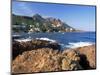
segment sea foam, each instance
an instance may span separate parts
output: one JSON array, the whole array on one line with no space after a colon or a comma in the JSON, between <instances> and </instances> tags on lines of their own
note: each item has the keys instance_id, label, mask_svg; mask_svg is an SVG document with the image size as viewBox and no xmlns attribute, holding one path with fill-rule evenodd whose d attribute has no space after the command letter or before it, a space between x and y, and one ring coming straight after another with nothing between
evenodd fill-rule
<instances>
[{"instance_id":1,"label":"sea foam","mask_svg":"<svg viewBox=\"0 0 100 75\"><path fill-rule=\"evenodd\" d=\"M15 39L15 41L21 42L25 42L33 40L28 38L26 39Z\"/></svg>"},{"instance_id":2,"label":"sea foam","mask_svg":"<svg viewBox=\"0 0 100 75\"><path fill-rule=\"evenodd\" d=\"M44 40L52 42L56 42L56 40L53 40L48 38L42 37L44 38L35 38L38 40Z\"/></svg>"},{"instance_id":3,"label":"sea foam","mask_svg":"<svg viewBox=\"0 0 100 75\"><path fill-rule=\"evenodd\" d=\"M73 42L71 42L67 45L64 46L67 48L76 48L80 47L89 46L95 44L92 42L75 42L77 43Z\"/></svg>"},{"instance_id":4,"label":"sea foam","mask_svg":"<svg viewBox=\"0 0 100 75\"><path fill-rule=\"evenodd\" d=\"M92 42L83 42L79 41L81 42L70 42L66 45L67 44L60 44L62 48L75 48L87 46L95 44ZM41 40L50 41L50 43L54 43L58 41L44 37L41 38L36 38L36 40ZM26 38L28 39L15 39L15 41L21 42L25 42L33 40L30 38Z\"/></svg>"},{"instance_id":5,"label":"sea foam","mask_svg":"<svg viewBox=\"0 0 100 75\"><path fill-rule=\"evenodd\" d=\"M36 40L41 40L50 41L52 43L56 42L56 40L53 40L48 38L42 37L44 38L36 38ZM33 40L30 38L26 38L28 39L15 39L15 41L21 42L25 42Z\"/></svg>"}]
</instances>

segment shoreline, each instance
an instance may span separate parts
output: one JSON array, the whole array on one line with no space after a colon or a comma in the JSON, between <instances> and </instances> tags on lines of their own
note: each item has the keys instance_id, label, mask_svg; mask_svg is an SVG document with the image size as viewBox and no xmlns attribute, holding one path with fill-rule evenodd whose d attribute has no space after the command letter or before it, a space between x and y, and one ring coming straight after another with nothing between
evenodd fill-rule
<instances>
[{"instance_id":1,"label":"shoreline","mask_svg":"<svg viewBox=\"0 0 100 75\"><path fill-rule=\"evenodd\" d=\"M58 43L62 48L63 50L64 48L64 47L68 49L82 47L87 46L95 44L94 42L81 42L83 41L75 42L70 42L66 45L67 44L62 44L58 42L55 40L44 37L40 37L42 38L37 38L31 39L33 38L21 39L16 39L12 41L21 42L26 42L34 40L39 40L43 41L41 40L45 41L49 41L51 43Z\"/></svg>"}]
</instances>

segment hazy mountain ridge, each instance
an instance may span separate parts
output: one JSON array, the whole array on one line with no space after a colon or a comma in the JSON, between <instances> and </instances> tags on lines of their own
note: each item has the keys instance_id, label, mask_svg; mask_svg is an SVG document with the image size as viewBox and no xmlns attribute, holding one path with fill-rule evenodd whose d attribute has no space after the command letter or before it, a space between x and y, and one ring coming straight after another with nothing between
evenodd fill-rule
<instances>
[{"instance_id":1,"label":"hazy mountain ridge","mask_svg":"<svg viewBox=\"0 0 100 75\"><path fill-rule=\"evenodd\" d=\"M32 17L26 16L21 16L12 14L12 25L16 27L13 27L13 31L18 31L18 32L22 30L28 32L71 32L78 31L76 29L63 22L62 21L62 20L51 17L45 18L44 19L41 15L37 14L33 15ZM22 25L27 27L24 28L19 28L16 26L23 26Z\"/></svg>"}]
</instances>

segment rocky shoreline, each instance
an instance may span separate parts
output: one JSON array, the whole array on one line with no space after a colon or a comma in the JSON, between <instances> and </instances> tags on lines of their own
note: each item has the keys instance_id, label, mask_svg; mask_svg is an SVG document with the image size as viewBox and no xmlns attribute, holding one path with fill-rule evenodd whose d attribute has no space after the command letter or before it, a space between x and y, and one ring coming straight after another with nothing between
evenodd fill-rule
<instances>
[{"instance_id":1,"label":"rocky shoreline","mask_svg":"<svg viewBox=\"0 0 100 75\"><path fill-rule=\"evenodd\" d=\"M96 67L96 60L95 45L87 46L82 47L73 49L66 49L62 51L60 51L61 48L59 44L56 42L51 43L50 41L40 40L34 40L30 41L24 42L13 41L12 52L12 57L13 55L12 62L12 73L28 73L43 72L60 71L67 71L78 70L82 70L95 69Z\"/></svg>"}]
</instances>

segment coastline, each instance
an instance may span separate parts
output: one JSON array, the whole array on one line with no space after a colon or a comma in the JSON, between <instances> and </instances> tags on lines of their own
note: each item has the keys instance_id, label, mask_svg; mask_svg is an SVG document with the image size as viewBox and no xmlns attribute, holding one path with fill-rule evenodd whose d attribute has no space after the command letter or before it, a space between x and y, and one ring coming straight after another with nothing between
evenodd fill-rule
<instances>
[{"instance_id":1,"label":"coastline","mask_svg":"<svg viewBox=\"0 0 100 75\"><path fill-rule=\"evenodd\" d=\"M37 39L39 40L33 40L30 42L31 41L23 42L15 42L14 40L13 45L13 56L14 58L12 60L12 73L21 73L42 72L60 71L67 70L65 71L74 70L81 70L94 69L96 68L95 49L95 45L96 44L92 45L81 47L70 49L66 49L62 51L60 51L60 45L56 42L50 43L50 41L41 40ZM14 56L15 55L17 56Z\"/></svg>"}]
</instances>

